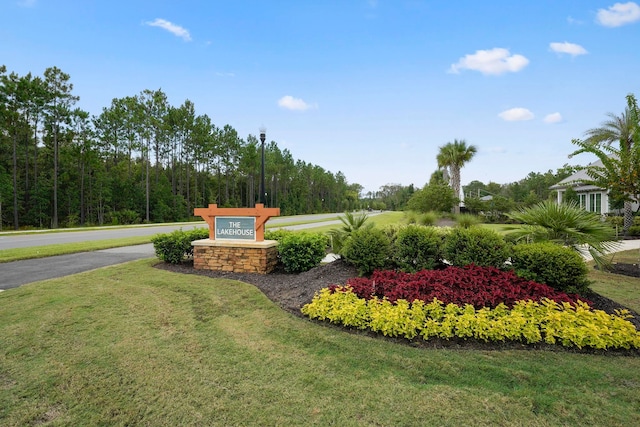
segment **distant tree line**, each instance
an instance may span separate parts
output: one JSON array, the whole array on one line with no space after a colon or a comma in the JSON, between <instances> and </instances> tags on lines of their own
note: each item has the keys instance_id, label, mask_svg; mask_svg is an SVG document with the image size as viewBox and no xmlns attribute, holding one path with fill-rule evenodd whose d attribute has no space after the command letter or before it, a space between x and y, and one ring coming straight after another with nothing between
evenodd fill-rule
<instances>
[{"instance_id":1,"label":"distant tree line","mask_svg":"<svg viewBox=\"0 0 640 427\"><path fill-rule=\"evenodd\" d=\"M476 214L482 212L488 220L504 220L504 214L515 209L531 206L553 197L554 193L549 187L576 172L577 167L566 165L554 172L550 170L545 173L532 172L524 178L516 182L501 184L493 182L484 183L479 181L473 181L463 187L460 195L460 172L464 165L473 159L478 147L469 144L464 140L455 140L440 146L436 159L439 168L432 173L429 180L422 188L416 189L412 185L405 187L398 184L389 184L382 186L378 192L370 192L366 194L367 206L386 208L396 210L411 210L421 212L459 212L460 203L462 199L466 211ZM569 190L566 197L571 198L572 194Z\"/></svg>"},{"instance_id":2,"label":"distant tree line","mask_svg":"<svg viewBox=\"0 0 640 427\"><path fill-rule=\"evenodd\" d=\"M577 167L566 164L555 171L549 170L545 173L531 172L521 180L505 184L490 182L485 183L475 180L461 187L466 210L472 213L484 212L499 216L514 209L531 206L545 200L555 199L555 190L549 190L551 186L576 172ZM428 182L421 188L415 189L413 185L405 186L398 184L387 184L381 187L379 191L364 194L364 202L375 209L381 206L386 209L427 211L431 210L449 213L458 201L442 168L433 172ZM565 199L571 199L572 194L569 190L565 195ZM573 196L577 201L577 194Z\"/></svg>"},{"instance_id":3,"label":"distant tree line","mask_svg":"<svg viewBox=\"0 0 640 427\"><path fill-rule=\"evenodd\" d=\"M197 114L193 103L187 99L179 106L171 105L162 90L144 90L136 95L113 99L96 117L74 106L80 98L73 93L70 76L56 67L48 68L42 76L27 75L21 76L0 65L0 224L16 229L23 227L55 228L61 226L116 224L143 222L179 221L193 218L193 208L213 203L226 207L252 206L259 200L261 165L261 143L253 134L242 139L229 124L219 127L205 114ZM342 172L332 173L317 165L294 159L288 149L281 150L275 141L265 142L265 189L267 205L280 207L282 215L341 211L359 208L359 195L363 186L348 183Z\"/></svg>"}]
</instances>

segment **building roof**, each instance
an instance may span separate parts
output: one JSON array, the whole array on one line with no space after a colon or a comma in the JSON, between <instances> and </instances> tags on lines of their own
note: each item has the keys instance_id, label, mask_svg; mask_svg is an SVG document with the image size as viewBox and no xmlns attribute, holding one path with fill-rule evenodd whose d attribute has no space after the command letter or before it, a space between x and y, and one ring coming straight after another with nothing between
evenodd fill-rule
<instances>
[{"instance_id":1,"label":"building roof","mask_svg":"<svg viewBox=\"0 0 640 427\"><path fill-rule=\"evenodd\" d=\"M601 188L596 186L590 185L586 185L582 184L583 182L591 179L587 174L586 168L580 170L568 177L560 181L556 184L550 187L552 190L565 188L569 187L573 187L577 191L582 190L582 191L599 189ZM603 165L602 160L598 160L591 163L586 167L593 166L598 166L602 167Z\"/></svg>"}]
</instances>

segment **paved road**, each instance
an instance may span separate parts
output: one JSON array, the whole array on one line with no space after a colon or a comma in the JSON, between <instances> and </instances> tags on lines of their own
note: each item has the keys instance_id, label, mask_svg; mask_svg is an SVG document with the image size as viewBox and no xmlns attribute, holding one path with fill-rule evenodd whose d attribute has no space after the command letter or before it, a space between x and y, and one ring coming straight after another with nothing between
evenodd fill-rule
<instances>
[{"instance_id":1,"label":"paved road","mask_svg":"<svg viewBox=\"0 0 640 427\"><path fill-rule=\"evenodd\" d=\"M37 281L66 276L98 268L139 259L155 257L155 253L152 244L144 244L96 251L4 263L0 263L0 291L6 290ZM207 225L203 222L178 225L138 227L113 230L102 230L19 235L10 240L6 235L0 237L0 244L5 237L4 246L0 245L0 249L7 248L38 246L46 244L82 241L156 234L169 232L181 228L185 230ZM296 230L340 223L339 219L328 221L281 227L287 229ZM295 217L295 221L316 220L326 218L335 218L336 214L324 214L320 216L316 215ZM271 226L279 223L292 222L292 218L274 218L268 221Z\"/></svg>"},{"instance_id":2,"label":"paved road","mask_svg":"<svg viewBox=\"0 0 640 427\"><path fill-rule=\"evenodd\" d=\"M0 250L66 243L74 243L87 241L113 239L141 236L152 236L157 234L168 233L179 229L188 230L207 227L206 222L198 222L182 223L167 225L150 225L134 226L123 228L110 228L95 230L66 231L52 232L35 231L24 234L18 234L7 232L0 233ZM294 222L316 221L324 219L328 221L282 227L291 230L310 228L326 225L340 224L340 221L332 219L343 214L333 213L331 214L301 215L293 217L278 218L280 217L271 218L268 222L269 226L275 229L278 224ZM380 214L376 212L367 214L373 216Z\"/></svg>"},{"instance_id":3,"label":"paved road","mask_svg":"<svg viewBox=\"0 0 640 427\"><path fill-rule=\"evenodd\" d=\"M0 263L0 291L9 289L33 282L65 276L103 267L145 258L150 258L155 256L152 244L139 245L74 254L64 255L5 263Z\"/></svg>"},{"instance_id":4,"label":"paved road","mask_svg":"<svg viewBox=\"0 0 640 427\"><path fill-rule=\"evenodd\" d=\"M157 226L155 225L120 228L80 231L38 232L30 232L26 234L17 234L4 233L0 235L0 250L66 243L75 243L88 241L114 239L141 236L152 236L157 234L168 233L178 229L189 230L196 228L206 227L205 221L194 223L184 223L173 225L167 225Z\"/></svg>"}]
</instances>

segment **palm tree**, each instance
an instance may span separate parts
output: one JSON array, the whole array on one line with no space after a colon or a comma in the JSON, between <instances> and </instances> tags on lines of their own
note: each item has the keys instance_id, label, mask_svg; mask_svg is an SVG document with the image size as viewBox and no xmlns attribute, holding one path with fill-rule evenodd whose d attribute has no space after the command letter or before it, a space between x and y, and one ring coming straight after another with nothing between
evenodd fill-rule
<instances>
[{"instance_id":1,"label":"palm tree","mask_svg":"<svg viewBox=\"0 0 640 427\"><path fill-rule=\"evenodd\" d=\"M602 122L600 127L590 129L585 132L587 138L584 142L595 145L609 145L618 142L628 145L632 144L632 131L634 124L632 119L633 113L628 106L619 117L612 113L608 113L609 120Z\"/></svg>"},{"instance_id":2,"label":"palm tree","mask_svg":"<svg viewBox=\"0 0 640 427\"><path fill-rule=\"evenodd\" d=\"M529 242L540 242L549 241L569 247L581 253L583 247L589 252L596 263L603 268L609 263L605 258L606 254L613 251L619 246L614 240L614 231L610 224L602 221L597 214L584 210L575 202L560 204L550 201L543 201L531 207L524 208L507 214L509 218L525 225L509 234L512 238Z\"/></svg>"},{"instance_id":3,"label":"palm tree","mask_svg":"<svg viewBox=\"0 0 640 427\"><path fill-rule=\"evenodd\" d=\"M604 167L590 166L587 172L595 184L610 184L603 187L611 190L615 190L624 197L624 229L625 235L633 222L632 200L638 200L638 177L633 175L638 172L636 162L640 143L640 127L637 101L633 95L627 95L627 108L620 117L608 112L609 120L602 123L600 127L590 129L584 133L588 137L584 141L578 140L571 141L582 148L570 155L570 157L579 153L588 152L596 155L603 163ZM620 143L618 147L613 146L616 142Z\"/></svg>"},{"instance_id":4,"label":"palm tree","mask_svg":"<svg viewBox=\"0 0 640 427\"><path fill-rule=\"evenodd\" d=\"M328 232L331 242L332 249L334 253L340 253L345 242L351 235L355 231L365 226L369 216L363 212L359 215L355 215L347 210L342 217L341 215L339 218L343 225L339 228L333 229ZM373 226L370 222L367 226Z\"/></svg>"},{"instance_id":5,"label":"palm tree","mask_svg":"<svg viewBox=\"0 0 640 427\"><path fill-rule=\"evenodd\" d=\"M448 171L450 176L451 186L457 198L460 198L460 171L463 166L473 158L477 151L476 147L472 145L467 145L466 141L454 139L453 143L449 142L443 146L439 146L439 151L437 158L438 167L444 168ZM460 211L459 204L455 204L454 210L457 215Z\"/></svg>"}]
</instances>

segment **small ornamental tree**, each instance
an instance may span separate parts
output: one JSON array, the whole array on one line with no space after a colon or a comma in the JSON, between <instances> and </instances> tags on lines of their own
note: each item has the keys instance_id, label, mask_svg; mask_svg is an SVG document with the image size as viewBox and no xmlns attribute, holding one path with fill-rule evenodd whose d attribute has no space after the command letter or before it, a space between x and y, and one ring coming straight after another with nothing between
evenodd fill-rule
<instances>
[{"instance_id":1,"label":"small ornamental tree","mask_svg":"<svg viewBox=\"0 0 640 427\"><path fill-rule=\"evenodd\" d=\"M429 184L422 189L415 192L409 200L407 205L409 209L419 212L427 212L431 211L438 212L450 212L454 206L456 206L459 200L455 195L454 190L446 184Z\"/></svg>"}]
</instances>

